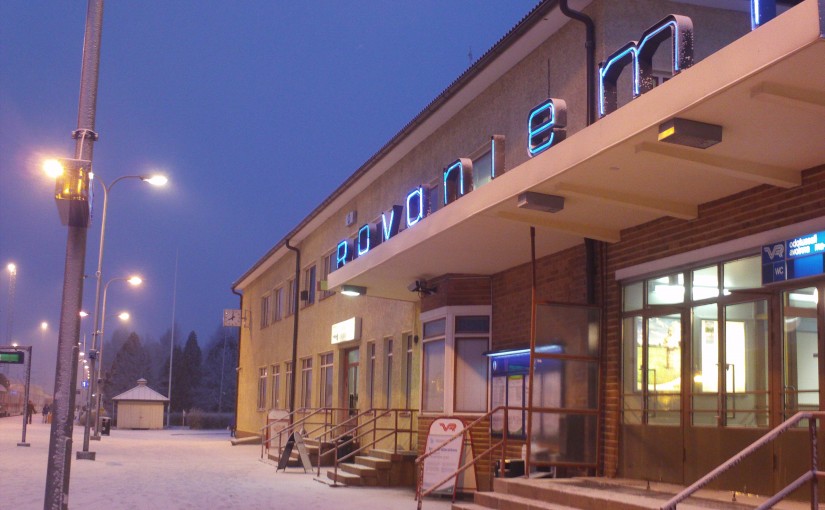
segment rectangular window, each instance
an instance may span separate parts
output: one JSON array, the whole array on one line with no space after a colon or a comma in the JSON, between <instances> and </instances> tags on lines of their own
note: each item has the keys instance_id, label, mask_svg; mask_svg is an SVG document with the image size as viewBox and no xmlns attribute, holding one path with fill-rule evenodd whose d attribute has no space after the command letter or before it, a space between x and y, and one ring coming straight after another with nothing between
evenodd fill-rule
<instances>
[{"instance_id":1,"label":"rectangular window","mask_svg":"<svg viewBox=\"0 0 825 510\"><path fill-rule=\"evenodd\" d=\"M445 360L445 339L425 341L423 348L423 373L422 396L422 411L427 412L444 412L444 382Z\"/></svg>"},{"instance_id":2,"label":"rectangular window","mask_svg":"<svg viewBox=\"0 0 825 510\"><path fill-rule=\"evenodd\" d=\"M312 358L306 358L301 360L301 407L306 408L311 408L312 378Z\"/></svg>"},{"instance_id":3,"label":"rectangular window","mask_svg":"<svg viewBox=\"0 0 825 510\"><path fill-rule=\"evenodd\" d=\"M375 342L369 342L367 345L368 361L367 374L368 406L371 409L375 407L375 385L376 363L376 347Z\"/></svg>"},{"instance_id":4,"label":"rectangular window","mask_svg":"<svg viewBox=\"0 0 825 510\"><path fill-rule=\"evenodd\" d=\"M429 209L428 214L432 214L441 208L443 199L442 196L441 179L434 179L426 188L427 198L427 202Z\"/></svg>"},{"instance_id":5,"label":"rectangular window","mask_svg":"<svg viewBox=\"0 0 825 510\"><path fill-rule=\"evenodd\" d=\"M315 303L316 295L316 266L314 265L304 271L304 279L306 294L306 300L304 304L306 307Z\"/></svg>"},{"instance_id":6,"label":"rectangular window","mask_svg":"<svg viewBox=\"0 0 825 510\"><path fill-rule=\"evenodd\" d=\"M386 364L386 377L385 382L386 408L392 408L392 389L393 367L393 338L385 338Z\"/></svg>"},{"instance_id":7,"label":"rectangular window","mask_svg":"<svg viewBox=\"0 0 825 510\"><path fill-rule=\"evenodd\" d=\"M488 338L456 338L455 404L455 412L466 412L483 413L487 411L487 372L488 362L484 354L488 349Z\"/></svg>"},{"instance_id":8,"label":"rectangular window","mask_svg":"<svg viewBox=\"0 0 825 510\"><path fill-rule=\"evenodd\" d=\"M293 377L292 362L285 362L285 370L286 396L285 400L287 409L292 409L293 407L292 395L293 381Z\"/></svg>"},{"instance_id":9,"label":"rectangular window","mask_svg":"<svg viewBox=\"0 0 825 510\"><path fill-rule=\"evenodd\" d=\"M273 295L272 312L273 322L280 321L283 317L283 288L279 287L273 291Z\"/></svg>"},{"instance_id":10,"label":"rectangular window","mask_svg":"<svg viewBox=\"0 0 825 510\"><path fill-rule=\"evenodd\" d=\"M479 156L472 159L473 165L473 188L476 189L491 181L493 173L492 163L492 151L488 150Z\"/></svg>"},{"instance_id":11,"label":"rectangular window","mask_svg":"<svg viewBox=\"0 0 825 510\"><path fill-rule=\"evenodd\" d=\"M272 381L271 388L271 396L272 408L277 409L281 408L281 382L280 365L271 365L271 377Z\"/></svg>"},{"instance_id":12,"label":"rectangular window","mask_svg":"<svg viewBox=\"0 0 825 510\"><path fill-rule=\"evenodd\" d=\"M333 353L320 354L320 384L321 386L319 407L333 407Z\"/></svg>"},{"instance_id":13,"label":"rectangular window","mask_svg":"<svg viewBox=\"0 0 825 510\"><path fill-rule=\"evenodd\" d=\"M257 406L258 410L264 410L266 406L267 402L266 398L267 382L267 367L263 367L259 368L258 391L257 402Z\"/></svg>"},{"instance_id":14,"label":"rectangular window","mask_svg":"<svg viewBox=\"0 0 825 510\"><path fill-rule=\"evenodd\" d=\"M406 352L405 361L405 409L412 409L413 402L412 401L413 373L413 335L409 333L404 334L405 342L405 348Z\"/></svg>"},{"instance_id":15,"label":"rectangular window","mask_svg":"<svg viewBox=\"0 0 825 510\"><path fill-rule=\"evenodd\" d=\"M331 253L324 256L322 264L321 272L321 276L320 280L325 284L328 282L329 274L333 269L335 261L335 255ZM320 295L320 299L322 300L331 295L335 292L328 290L321 290Z\"/></svg>"},{"instance_id":16,"label":"rectangular window","mask_svg":"<svg viewBox=\"0 0 825 510\"><path fill-rule=\"evenodd\" d=\"M287 302L286 306L287 312L286 316L291 316L295 314L296 294L297 290L296 286L296 282L294 279L290 279L287 284Z\"/></svg>"},{"instance_id":17,"label":"rectangular window","mask_svg":"<svg viewBox=\"0 0 825 510\"><path fill-rule=\"evenodd\" d=\"M270 315L271 298L272 298L271 294L267 294L261 298L260 317L260 327L261 329L265 328L269 325Z\"/></svg>"}]
</instances>

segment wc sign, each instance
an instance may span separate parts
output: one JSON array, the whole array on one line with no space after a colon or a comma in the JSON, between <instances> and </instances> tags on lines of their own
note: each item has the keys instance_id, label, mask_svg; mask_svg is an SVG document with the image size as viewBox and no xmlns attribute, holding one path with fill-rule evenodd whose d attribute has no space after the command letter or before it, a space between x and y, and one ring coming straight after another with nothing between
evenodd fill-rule
<instances>
[{"instance_id":1,"label":"wc sign","mask_svg":"<svg viewBox=\"0 0 825 510\"><path fill-rule=\"evenodd\" d=\"M778 282L825 274L825 231L805 235L792 239L762 246L762 285Z\"/></svg>"}]
</instances>

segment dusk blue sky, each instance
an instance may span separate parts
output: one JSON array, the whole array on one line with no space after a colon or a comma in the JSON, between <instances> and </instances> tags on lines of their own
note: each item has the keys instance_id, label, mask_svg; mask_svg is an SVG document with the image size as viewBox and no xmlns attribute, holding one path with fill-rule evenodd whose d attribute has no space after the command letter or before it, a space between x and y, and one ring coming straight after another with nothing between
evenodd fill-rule
<instances>
[{"instance_id":1,"label":"dusk blue sky","mask_svg":"<svg viewBox=\"0 0 825 510\"><path fill-rule=\"evenodd\" d=\"M100 136L94 150L94 172L108 183L123 175L163 172L171 181L163 190L132 180L119 181L110 194L102 281L138 272L147 282L138 290L118 281L109 286L107 314L127 309L133 316L129 327L146 340L156 340L171 327L176 252L179 256L175 319L184 337L194 329L203 345L219 326L223 309L239 307L230 285L469 66L469 53L477 60L528 12L538 0L293 1L198 1L116 0L105 4L96 128ZM5 344L10 316L14 341L34 347L33 381L52 391L67 239L53 200L54 185L41 173L42 158L73 156L86 1L1 0L0 11L0 345ZM95 214L88 236L86 273L93 276L97 263L102 194L97 187ZM10 261L17 265L15 300L9 304L9 276L5 268ZM94 305L94 278L86 278L83 308L91 311ZM92 337L90 317L82 322L81 336ZM106 338L115 330L116 320L109 317ZM41 321L49 322L49 331L40 331Z\"/></svg>"}]
</instances>

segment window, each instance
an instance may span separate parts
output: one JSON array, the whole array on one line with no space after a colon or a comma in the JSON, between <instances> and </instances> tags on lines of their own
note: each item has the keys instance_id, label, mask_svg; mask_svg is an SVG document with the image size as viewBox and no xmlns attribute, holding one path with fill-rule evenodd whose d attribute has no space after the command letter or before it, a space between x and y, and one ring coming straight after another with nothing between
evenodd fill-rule
<instances>
[{"instance_id":1,"label":"window","mask_svg":"<svg viewBox=\"0 0 825 510\"><path fill-rule=\"evenodd\" d=\"M277 364L271 366L271 409L280 409L280 368Z\"/></svg>"},{"instance_id":2,"label":"window","mask_svg":"<svg viewBox=\"0 0 825 510\"><path fill-rule=\"evenodd\" d=\"M757 255L651 278L623 286L623 358L622 367L623 423L677 426L682 425L682 414L693 427L767 427L769 418L768 337L768 301L730 292L731 290L761 288L761 258ZM690 409L682 410L682 401L689 403Z\"/></svg>"},{"instance_id":3,"label":"window","mask_svg":"<svg viewBox=\"0 0 825 510\"><path fill-rule=\"evenodd\" d=\"M791 290L783 293L784 334L783 351L783 420L800 411L819 411L819 368L817 306L822 300L822 288L810 287ZM799 425L808 425L806 419Z\"/></svg>"},{"instance_id":4,"label":"window","mask_svg":"<svg viewBox=\"0 0 825 510\"><path fill-rule=\"evenodd\" d=\"M258 410L264 410L266 406L267 402L266 398L267 382L267 367L263 367L259 368L258 391L257 402L257 406Z\"/></svg>"},{"instance_id":5,"label":"window","mask_svg":"<svg viewBox=\"0 0 825 510\"><path fill-rule=\"evenodd\" d=\"M404 334L406 355L405 358L405 409L412 409L413 402L412 401L413 375L413 335L409 333Z\"/></svg>"},{"instance_id":6,"label":"window","mask_svg":"<svg viewBox=\"0 0 825 510\"><path fill-rule=\"evenodd\" d=\"M316 293L316 267L317 266L313 265L304 271L304 279L306 294L306 299L303 306L308 306L315 303Z\"/></svg>"},{"instance_id":7,"label":"window","mask_svg":"<svg viewBox=\"0 0 825 510\"><path fill-rule=\"evenodd\" d=\"M296 287L296 280L292 279L288 281L287 286L288 291L287 294L287 302L286 306L287 312L286 316L293 316L296 310L295 305L297 288Z\"/></svg>"},{"instance_id":8,"label":"window","mask_svg":"<svg viewBox=\"0 0 825 510\"><path fill-rule=\"evenodd\" d=\"M320 407L333 407L333 353L329 353L321 354L320 359L320 399L319 403Z\"/></svg>"},{"instance_id":9,"label":"window","mask_svg":"<svg viewBox=\"0 0 825 510\"><path fill-rule=\"evenodd\" d=\"M487 409L487 358L483 355L488 349L488 338L464 338L456 337L455 412L467 412L484 413Z\"/></svg>"},{"instance_id":10,"label":"window","mask_svg":"<svg viewBox=\"0 0 825 510\"><path fill-rule=\"evenodd\" d=\"M367 375L368 407L371 409L375 407L375 384L376 362L376 347L375 342L369 342L367 345L368 360Z\"/></svg>"},{"instance_id":11,"label":"window","mask_svg":"<svg viewBox=\"0 0 825 510\"><path fill-rule=\"evenodd\" d=\"M312 406L311 398L312 388L312 358L306 358L301 360L301 407L306 408L311 408Z\"/></svg>"},{"instance_id":12,"label":"window","mask_svg":"<svg viewBox=\"0 0 825 510\"><path fill-rule=\"evenodd\" d=\"M260 327L261 329L265 328L269 325L271 300L272 298L271 294L267 294L261 298L260 323Z\"/></svg>"},{"instance_id":13,"label":"window","mask_svg":"<svg viewBox=\"0 0 825 510\"><path fill-rule=\"evenodd\" d=\"M429 412L444 412L445 345L446 319L441 319L424 323L423 330L424 334L423 357L422 411Z\"/></svg>"},{"instance_id":14,"label":"window","mask_svg":"<svg viewBox=\"0 0 825 510\"><path fill-rule=\"evenodd\" d=\"M441 179L435 179L426 186L427 199L426 201L429 207L428 214L432 214L441 208L443 194L441 191Z\"/></svg>"},{"instance_id":15,"label":"window","mask_svg":"<svg viewBox=\"0 0 825 510\"><path fill-rule=\"evenodd\" d=\"M285 362L285 368L286 396L286 409L293 409L292 393L293 383L293 377L292 362Z\"/></svg>"},{"instance_id":16,"label":"window","mask_svg":"<svg viewBox=\"0 0 825 510\"><path fill-rule=\"evenodd\" d=\"M335 256L332 252L323 257L323 260L321 270L321 276L320 280L326 284L330 273L333 269L333 265L335 262ZM320 293L320 299L322 300L334 294L334 292L329 290L323 290L323 284Z\"/></svg>"},{"instance_id":17,"label":"window","mask_svg":"<svg viewBox=\"0 0 825 510\"><path fill-rule=\"evenodd\" d=\"M283 317L283 287L279 287L273 291L272 316L272 322L280 321Z\"/></svg>"},{"instance_id":18,"label":"window","mask_svg":"<svg viewBox=\"0 0 825 510\"><path fill-rule=\"evenodd\" d=\"M386 338L385 341L386 363L385 361L386 369L385 389L386 401L386 408L392 408L392 388L393 366L393 338Z\"/></svg>"}]
</instances>

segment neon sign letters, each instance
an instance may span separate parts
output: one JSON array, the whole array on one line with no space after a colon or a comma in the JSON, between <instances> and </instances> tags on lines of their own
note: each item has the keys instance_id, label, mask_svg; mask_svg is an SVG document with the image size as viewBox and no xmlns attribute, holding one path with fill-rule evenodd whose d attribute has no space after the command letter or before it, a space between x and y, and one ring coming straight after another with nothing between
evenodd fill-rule
<instances>
[{"instance_id":1,"label":"neon sign letters","mask_svg":"<svg viewBox=\"0 0 825 510\"><path fill-rule=\"evenodd\" d=\"M693 26L690 18L678 15L669 15L643 33L641 42L631 41L609 56L599 67L599 116L603 117L617 108L617 82L623 70L627 65L631 65L633 94L634 99L655 87L656 81L653 75L653 57L661 43L668 39L672 39L672 71L674 75L691 66L693 62Z\"/></svg>"},{"instance_id":2,"label":"neon sign letters","mask_svg":"<svg viewBox=\"0 0 825 510\"><path fill-rule=\"evenodd\" d=\"M567 111L565 100L550 98L532 109L528 117L528 153L531 158L547 149L555 143L563 140L566 133L565 129L566 125Z\"/></svg>"},{"instance_id":3,"label":"neon sign letters","mask_svg":"<svg viewBox=\"0 0 825 510\"><path fill-rule=\"evenodd\" d=\"M751 0L751 29L754 30L763 24L772 19L776 16L776 0Z\"/></svg>"}]
</instances>

